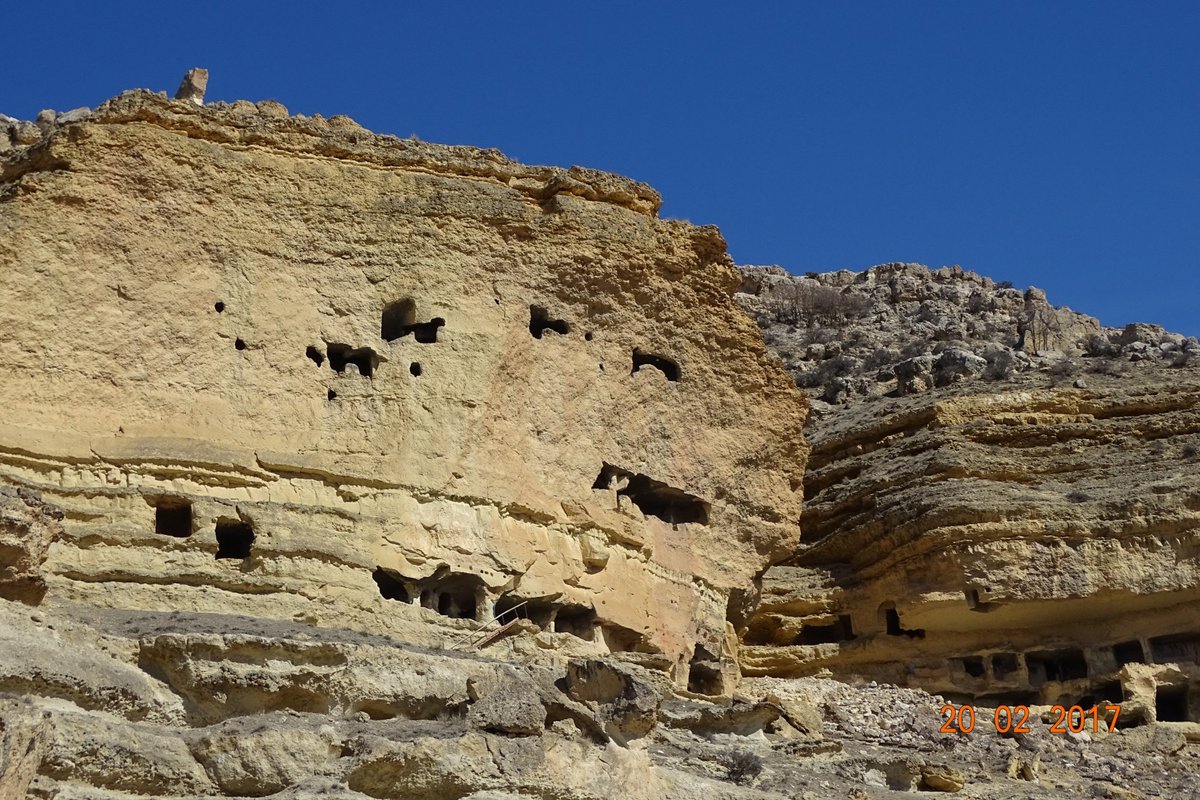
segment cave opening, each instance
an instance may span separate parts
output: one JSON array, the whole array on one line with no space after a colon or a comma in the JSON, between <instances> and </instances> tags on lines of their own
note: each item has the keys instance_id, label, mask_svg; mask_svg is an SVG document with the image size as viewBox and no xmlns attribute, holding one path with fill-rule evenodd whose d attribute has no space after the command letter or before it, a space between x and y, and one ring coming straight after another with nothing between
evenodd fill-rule
<instances>
[{"instance_id":1,"label":"cave opening","mask_svg":"<svg viewBox=\"0 0 1200 800\"><path fill-rule=\"evenodd\" d=\"M1019 668L1018 656L1014 653L996 653L991 656L991 663L993 676L997 679L1002 679L1017 672Z\"/></svg>"},{"instance_id":2,"label":"cave opening","mask_svg":"<svg viewBox=\"0 0 1200 800\"><path fill-rule=\"evenodd\" d=\"M904 628L899 614L894 603L886 602L880 606L879 612L887 635L896 636L906 636L910 638L924 638L926 632L922 629L908 629Z\"/></svg>"},{"instance_id":3,"label":"cave opening","mask_svg":"<svg viewBox=\"0 0 1200 800\"><path fill-rule=\"evenodd\" d=\"M1047 682L1058 682L1088 678L1088 667L1083 652L1078 649L1063 649L1062 650L1031 652L1025 656L1031 684L1037 686Z\"/></svg>"},{"instance_id":4,"label":"cave opening","mask_svg":"<svg viewBox=\"0 0 1200 800\"><path fill-rule=\"evenodd\" d=\"M601 627L601 635L604 642L610 652L647 652L644 636L633 630L615 623L603 623Z\"/></svg>"},{"instance_id":5,"label":"cave opening","mask_svg":"<svg viewBox=\"0 0 1200 800\"><path fill-rule=\"evenodd\" d=\"M540 306L530 305L530 314L529 331L534 338L541 339L544 332L549 331L564 335L568 334L570 330L569 324L564 320L551 318L547 309Z\"/></svg>"},{"instance_id":6,"label":"cave opening","mask_svg":"<svg viewBox=\"0 0 1200 800\"><path fill-rule=\"evenodd\" d=\"M1112 649L1114 660L1118 668L1131 663L1145 663L1145 657L1144 650L1140 641L1134 640L1115 644Z\"/></svg>"},{"instance_id":7,"label":"cave opening","mask_svg":"<svg viewBox=\"0 0 1200 800\"><path fill-rule=\"evenodd\" d=\"M833 623L819 625L804 624L794 643L801 645L814 645L834 643L856 639L853 629L851 615L840 615Z\"/></svg>"},{"instance_id":8,"label":"cave opening","mask_svg":"<svg viewBox=\"0 0 1200 800\"><path fill-rule=\"evenodd\" d=\"M190 502L182 498L164 497L158 499L155 503L155 533L178 538L187 538L193 533L193 523L192 506Z\"/></svg>"},{"instance_id":9,"label":"cave opening","mask_svg":"<svg viewBox=\"0 0 1200 800\"><path fill-rule=\"evenodd\" d=\"M217 519L216 528L216 536L218 548L215 558L220 559L244 559L249 557L251 553L251 547L255 537L252 526L243 520L225 517Z\"/></svg>"},{"instance_id":10,"label":"cave opening","mask_svg":"<svg viewBox=\"0 0 1200 800\"><path fill-rule=\"evenodd\" d=\"M435 317L426 322L417 322L415 301L406 298L387 304L381 313L380 338L388 342L392 342L411 334L416 342L426 344L437 342L438 329L445 326L445 318Z\"/></svg>"},{"instance_id":11,"label":"cave opening","mask_svg":"<svg viewBox=\"0 0 1200 800\"><path fill-rule=\"evenodd\" d=\"M968 656L958 659L964 672L971 678L983 678L986 674L984 659L980 656Z\"/></svg>"},{"instance_id":12,"label":"cave opening","mask_svg":"<svg viewBox=\"0 0 1200 800\"><path fill-rule=\"evenodd\" d=\"M559 608L555 616L553 626L555 632L571 634L585 641L593 641L597 616L594 609L588 606L572 605L566 605Z\"/></svg>"},{"instance_id":13,"label":"cave opening","mask_svg":"<svg viewBox=\"0 0 1200 800\"><path fill-rule=\"evenodd\" d=\"M631 374L638 372L642 367L647 366L653 367L659 370L672 382L678 382L681 373L678 363L673 360L663 356L644 352L635 347L632 354L632 363Z\"/></svg>"},{"instance_id":14,"label":"cave opening","mask_svg":"<svg viewBox=\"0 0 1200 800\"><path fill-rule=\"evenodd\" d=\"M423 582L421 602L424 607L434 610L444 616L460 619L479 619L480 601L484 586L482 579L470 574L452 572L443 576L429 579Z\"/></svg>"},{"instance_id":15,"label":"cave opening","mask_svg":"<svg viewBox=\"0 0 1200 800\"><path fill-rule=\"evenodd\" d=\"M353 364L361 375L368 378L372 377L380 362L379 356L370 347L354 348L344 343L329 343L326 348L331 368L337 373L344 373L349 364Z\"/></svg>"},{"instance_id":16,"label":"cave opening","mask_svg":"<svg viewBox=\"0 0 1200 800\"><path fill-rule=\"evenodd\" d=\"M617 498L628 497L643 514L655 517L674 526L679 524L696 523L704 525L709 524L709 504L697 497L660 481L655 480L643 474L634 474L604 462L601 470L593 484L592 489L616 489Z\"/></svg>"},{"instance_id":17,"label":"cave opening","mask_svg":"<svg viewBox=\"0 0 1200 800\"><path fill-rule=\"evenodd\" d=\"M692 658L689 663L687 688L690 693L709 696L718 696L724 694L724 681L720 663L718 658L701 645L697 644L694 649Z\"/></svg>"},{"instance_id":18,"label":"cave opening","mask_svg":"<svg viewBox=\"0 0 1200 800\"><path fill-rule=\"evenodd\" d=\"M1192 633L1181 633L1156 637L1149 640L1152 655L1156 663L1179 663L1183 662L1200 663L1200 635Z\"/></svg>"},{"instance_id":19,"label":"cave opening","mask_svg":"<svg viewBox=\"0 0 1200 800\"><path fill-rule=\"evenodd\" d=\"M1184 722L1189 721L1189 713L1188 692L1186 686L1159 686L1156 690L1155 700L1156 720L1162 722Z\"/></svg>"},{"instance_id":20,"label":"cave opening","mask_svg":"<svg viewBox=\"0 0 1200 800\"><path fill-rule=\"evenodd\" d=\"M319 367L323 366L325 360L325 356L321 352L316 346L310 345L306 349L306 357L308 358Z\"/></svg>"},{"instance_id":21,"label":"cave opening","mask_svg":"<svg viewBox=\"0 0 1200 800\"><path fill-rule=\"evenodd\" d=\"M381 596L385 599L407 603L411 602L412 598L402 576L395 572L379 566L373 571L372 577L378 588Z\"/></svg>"}]
</instances>

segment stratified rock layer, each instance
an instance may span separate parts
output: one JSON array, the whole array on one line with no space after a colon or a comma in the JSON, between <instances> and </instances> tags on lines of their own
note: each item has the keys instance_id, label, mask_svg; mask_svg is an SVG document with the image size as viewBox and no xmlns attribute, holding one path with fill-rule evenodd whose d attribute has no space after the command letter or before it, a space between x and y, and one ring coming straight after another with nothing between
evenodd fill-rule
<instances>
[{"instance_id":1,"label":"stratified rock layer","mask_svg":"<svg viewBox=\"0 0 1200 800\"><path fill-rule=\"evenodd\" d=\"M761 602L746 630L741 664L749 674L862 676L959 696L1031 703L1124 702L1125 719L1200 719L1200 576L1194 556L1200 543L1200 482L1194 469L1200 449L1200 373L1195 366L1198 343L1145 324L1105 330L1090 318L1050 306L1036 288L1020 292L958 269L929 270L915 265L886 265L858 275L835 273L796 279L761 270L748 271L742 301L752 307L765 297L775 310L801 314L793 327L782 326L775 314L759 314L770 343L791 363L798 381L832 402L806 429L812 449L805 480L804 538L795 555L764 573ZM874 353L874 369L867 375L863 353Z\"/></svg>"},{"instance_id":2,"label":"stratified rock layer","mask_svg":"<svg viewBox=\"0 0 1200 800\"><path fill-rule=\"evenodd\" d=\"M99 606L232 612L409 631L417 641L436 637L411 623L436 616L479 620L517 604L545 630L574 635L581 649L647 653L686 686L689 660L728 658L725 620L729 594L797 542L804 403L731 298L738 281L717 230L656 219L657 195L642 184L588 170L524 167L492 151L431 145L371 134L347 120L290 117L278 103L202 106L132 91L10 153L2 164L0 216L0 403L0 482L33 488L65 512L63 539L51 549L41 572L56 597Z\"/></svg>"}]
</instances>

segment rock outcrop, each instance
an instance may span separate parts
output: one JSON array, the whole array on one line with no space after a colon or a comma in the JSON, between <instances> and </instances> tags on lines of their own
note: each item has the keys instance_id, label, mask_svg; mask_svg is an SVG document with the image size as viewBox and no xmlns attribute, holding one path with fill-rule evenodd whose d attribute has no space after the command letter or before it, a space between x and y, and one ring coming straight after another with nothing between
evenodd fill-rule
<instances>
[{"instance_id":1,"label":"rock outcrop","mask_svg":"<svg viewBox=\"0 0 1200 800\"><path fill-rule=\"evenodd\" d=\"M345 119L290 117L278 103L197 105L138 91L105 102L84 121L51 124L39 141L11 152L0 167L0 263L5 417L0 433L0 481L34 490L65 513L62 537L42 568L57 597L94 605L236 613L337 622L370 631L407 629L426 644L442 637L422 622L432 615L483 623L514 605L550 634L571 637L582 652L637 652L656 660L685 688L694 653L722 654L730 594L797 543L805 404L730 297L739 282L717 230L656 219L657 194L641 184L598 172L519 166L493 151L439 146L371 134Z\"/></svg>"},{"instance_id":2,"label":"rock outcrop","mask_svg":"<svg viewBox=\"0 0 1200 800\"><path fill-rule=\"evenodd\" d=\"M794 676L823 673L874 679L972 699L1028 703L1123 703L1124 720L1200 718L1200 577L1192 557L1200 543L1200 483L1193 465L1200 452L1200 372L1193 361L1198 343L1145 324L1104 330L1091 318L1049 306L1036 288L1021 293L959 270L888 264L857 275L837 273L794 279L770 270L749 270L742 301L776 303L799 286L806 314L838 312L820 325L782 330L777 315L759 315L768 338L792 364L798 383L840 405L825 405L806 430L812 447L805 482L802 543L793 556L765 573L760 604L745 631L741 666L750 675ZM812 379L833 362L849 371L824 383ZM890 340L895 345L869 366L861 354ZM835 387L861 384L869 389L845 394ZM828 346L801 342L837 335ZM1147 690L1145 668L1157 676Z\"/></svg>"}]
</instances>

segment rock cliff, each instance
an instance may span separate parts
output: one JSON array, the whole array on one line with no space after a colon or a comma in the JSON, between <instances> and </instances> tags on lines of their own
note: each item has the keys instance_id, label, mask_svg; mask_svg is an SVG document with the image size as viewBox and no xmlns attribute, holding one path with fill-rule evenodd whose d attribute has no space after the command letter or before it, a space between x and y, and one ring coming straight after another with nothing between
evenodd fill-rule
<instances>
[{"instance_id":1,"label":"rock cliff","mask_svg":"<svg viewBox=\"0 0 1200 800\"><path fill-rule=\"evenodd\" d=\"M1189 362L1200 344L1147 325L1120 330L967 272L901 265L793 279L777 268L734 269L717 230L658 218L659 196L646 185L588 169L522 166L493 151L373 135L345 117L291 116L279 102L204 103L208 72L191 70L173 100L144 90L30 122L0 119L0 578L0 800L260 797L503 800L878 798L939 791L977 798L1191 796L1200 743L1195 548L1198 377ZM1122 727L1062 736L1048 731L1048 703L1119 703ZM945 698L978 703L980 726L968 736L938 731ZM1000 734L988 709L1006 701L1034 707L1029 734Z\"/></svg>"},{"instance_id":2,"label":"rock cliff","mask_svg":"<svg viewBox=\"0 0 1200 800\"><path fill-rule=\"evenodd\" d=\"M597 651L636 651L665 660L683 687L697 645L715 661L725 648L729 595L797 542L805 406L730 298L738 280L716 230L656 219L657 195L642 184L590 171L524 167L493 151L438 146L370 134L344 118L293 118L277 103L202 106L131 91L86 114L50 122L39 141L10 151L2 168L0 313L5 420L0 429L0 479L33 490L65 513L62 536L42 569L55 595L95 605L337 620L373 630L426 619L424 611L481 621L519 603L547 630L571 633Z\"/></svg>"},{"instance_id":3,"label":"rock cliff","mask_svg":"<svg viewBox=\"0 0 1200 800\"><path fill-rule=\"evenodd\" d=\"M806 430L812 449L805 479L804 537L793 557L766 571L760 604L746 631L742 666L748 673L777 676L832 673L862 676L984 702L1057 703L1126 702L1126 719L1200 719L1200 620L1196 553L1200 486L1193 467L1200 451L1200 342L1146 324L1107 330L1092 318L1050 305L1036 288L1021 292L958 269L931 270L915 265L884 265L856 275L841 273L792 278L770 269L747 269L742 304L757 313L769 342L790 363L798 383L825 400Z\"/></svg>"}]
</instances>

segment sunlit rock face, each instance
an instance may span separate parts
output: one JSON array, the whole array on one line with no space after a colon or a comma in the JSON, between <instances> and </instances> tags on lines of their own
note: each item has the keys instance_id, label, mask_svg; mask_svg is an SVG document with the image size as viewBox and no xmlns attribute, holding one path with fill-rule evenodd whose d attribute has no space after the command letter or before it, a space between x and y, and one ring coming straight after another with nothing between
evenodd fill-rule
<instances>
[{"instance_id":1,"label":"sunlit rock face","mask_svg":"<svg viewBox=\"0 0 1200 800\"><path fill-rule=\"evenodd\" d=\"M52 597L95 606L223 612L344 624L430 640L422 619L484 620L517 604L545 631L575 636L582 650L640 652L686 686L689 663L726 659L729 595L798 542L805 402L731 298L738 281L716 229L657 219L658 195L644 185L600 172L520 166L494 151L439 146L371 134L345 118L290 117L278 103L198 105L133 91L53 126L36 142L12 144L2 163L0 214L0 403L0 481L38 490L46 503L64 509L63 533L40 569Z\"/></svg>"},{"instance_id":2,"label":"sunlit rock face","mask_svg":"<svg viewBox=\"0 0 1200 800\"><path fill-rule=\"evenodd\" d=\"M806 469L802 543L792 557L764 573L761 603L746 627L741 666L750 675L793 676L832 672L918 687L952 696L1029 703L1129 701L1128 723L1155 717L1200 720L1200 574L1196 560L1200 522L1200 415L1200 375L1196 342L1149 325L1099 330L1088 349L1035 353L1014 369L997 369L909 392L894 370L871 375L874 394L831 407L805 430L813 449ZM825 334L840 341L859 342L859 331L902 341L909 334L890 305L872 318L845 319ZM995 355L1018 340L1019 329L970 324L977 350ZM901 276L951 288L971 281L953 272L907 269ZM875 280L844 280L850 299L860 290L877 304L910 302L902 290L894 301L879 299ZM783 331L771 322L781 354L817 330ZM936 353L966 352L947 326L941 340L924 343ZM961 312L987 321L987 305L964 303Z\"/></svg>"}]
</instances>

